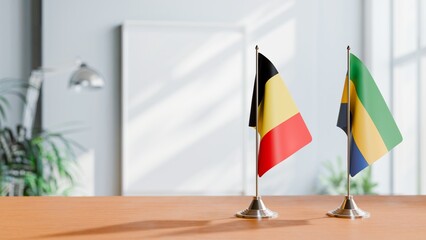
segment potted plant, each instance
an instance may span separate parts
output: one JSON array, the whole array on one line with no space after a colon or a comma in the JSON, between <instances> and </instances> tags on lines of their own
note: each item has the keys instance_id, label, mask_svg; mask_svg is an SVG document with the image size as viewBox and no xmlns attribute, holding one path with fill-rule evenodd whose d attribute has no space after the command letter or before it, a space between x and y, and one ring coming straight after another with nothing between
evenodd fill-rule
<instances>
[{"instance_id":1,"label":"potted plant","mask_svg":"<svg viewBox=\"0 0 426 240\"><path fill-rule=\"evenodd\" d=\"M77 166L74 148L82 148L77 143L64 136L65 131L60 132L40 131L29 137L26 133L29 130L19 124L14 130L4 126L4 122L7 116L6 111L10 106L8 95L16 96L25 102L25 96L23 92L28 89L31 85L15 80L9 80L0 80L0 195L7 196L30 196L53 195L68 195L75 183L75 169Z\"/></svg>"}]
</instances>

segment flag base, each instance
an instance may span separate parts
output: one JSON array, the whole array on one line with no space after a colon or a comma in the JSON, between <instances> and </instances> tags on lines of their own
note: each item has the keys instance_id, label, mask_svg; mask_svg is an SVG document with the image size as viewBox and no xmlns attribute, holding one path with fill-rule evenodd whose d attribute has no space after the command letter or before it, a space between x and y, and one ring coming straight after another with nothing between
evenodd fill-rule
<instances>
[{"instance_id":1,"label":"flag base","mask_svg":"<svg viewBox=\"0 0 426 240\"><path fill-rule=\"evenodd\" d=\"M236 213L236 217L245 218L255 218L259 219L264 218L275 218L279 215L277 213L272 211L267 208L261 199L260 195L259 197L253 197L253 199L249 207L246 209L242 211Z\"/></svg>"},{"instance_id":2,"label":"flag base","mask_svg":"<svg viewBox=\"0 0 426 240\"><path fill-rule=\"evenodd\" d=\"M371 217L369 213L364 211L359 208L358 207L355 202L352 195L348 195L350 196L345 196L345 198L341 206L338 208L334 210L328 212L327 215L331 217L348 218L352 219L359 218L366 218Z\"/></svg>"}]
</instances>

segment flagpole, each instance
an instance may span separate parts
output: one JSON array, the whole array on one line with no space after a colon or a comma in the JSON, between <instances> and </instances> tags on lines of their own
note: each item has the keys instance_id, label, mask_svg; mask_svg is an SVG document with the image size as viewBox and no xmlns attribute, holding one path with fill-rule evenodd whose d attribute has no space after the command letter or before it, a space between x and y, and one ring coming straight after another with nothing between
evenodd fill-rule
<instances>
[{"instance_id":1,"label":"flagpole","mask_svg":"<svg viewBox=\"0 0 426 240\"><path fill-rule=\"evenodd\" d=\"M259 90L258 88L259 84L258 67L259 69L258 62L258 52L259 48L257 44L255 48L256 52L256 173L255 171L256 177L256 188L255 192L256 194L256 198L259 198L258 184L259 180L258 169L259 161L258 163L259 147L259 140L258 121L258 105L259 107L258 96Z\"/></svg>"},{"instance_id":2,"label":"flagpole","mask_svg":"<svg viewBox=\"0 0 426 240\"><path fill-rule=\"evenodd\" d=\"M350 174L351 152L351 143L352 139L351 126L351 97L350 84L351 80L350 69L350 45L347 48L347 78L346 82L347 88L347 194L344 199L340 207L331 211L327 212L327 215L332 217L347 218L355 219L358 218L367 218L371 215L369 213L364 211L358 207L354 200L352 195L350 195Z\"/></svg>"},{"instance_id":3,"label":"flagpole","mask_svg":"<svg viewBox=\"0 0 426 240\"><path fill-rule=\"evenodd\" d=\"M255 90L256 124L255 128L256 132L256 173L255 171L256 177L256 184L255 195L252 200L248 208L242 211L236 212L236 217L245 218L255 218L259 219L266 218L274 218L278 216L278 214L272 211L266 207L261 198L259 194L258 187L259 177L258 173L259 153L259 138L258 123L258 119L259 111L258 113L259 103L259 89L258 91L259 83L259 48L256 44L255 51L256 49L256 69Z\"/></svg>"},{"instance_id":4,"label":"flagpole","mask_svg":"<svg viewBox=\"0 0 426 240\"><path fill-rule=\"evenodd\" d=\"M351 149L351 138L352 140L351 134L352 136L351 129L351 113L350 108L351 110L350 85L350 47L348 44L347 49L347 99L347 148L347 196L350 196L350 169Z\"/></svg>"}]
</instances>

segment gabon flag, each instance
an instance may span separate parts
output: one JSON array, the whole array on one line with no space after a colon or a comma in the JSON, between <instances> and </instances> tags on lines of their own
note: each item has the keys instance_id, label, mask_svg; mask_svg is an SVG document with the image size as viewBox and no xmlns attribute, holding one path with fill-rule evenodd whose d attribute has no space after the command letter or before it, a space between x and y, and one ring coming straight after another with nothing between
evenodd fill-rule
<instances>
[{"instance_id":1,"label":"gabon flag","mask_svg":"<svg viewBox=\"0 0 426 240\"><path fill-rule=\"evenodd\" d=\"M258 174L260 177L270 169L293 154L304 146L311 142L312 138L308 129L289 92L287 88L274 65L262 54L258 52L258 85L259 89L258 94L258 106L256 106L256 81L254 88L251 107L249 126L256 127L256 107L258 107L258 132L260 136L260 141L258 161Z\"/></svg>"},{"instance_id":2,"label":"gabon flag","mask_svg":"<svg viewBox=\"0 0 426 240\"><path fill-rule=\"evenodd\" d=\"M374 80L365 65L354 55L350 53L350 107L351 125L350 127L352 135L350 149L350 175L354 176L366 167L370 165L388 152L402 141L402 136ZM347 92L348 78L347 74L339 112L337 126L347 133L347 122L348 100Z\"/></svg>"}]
</instances>

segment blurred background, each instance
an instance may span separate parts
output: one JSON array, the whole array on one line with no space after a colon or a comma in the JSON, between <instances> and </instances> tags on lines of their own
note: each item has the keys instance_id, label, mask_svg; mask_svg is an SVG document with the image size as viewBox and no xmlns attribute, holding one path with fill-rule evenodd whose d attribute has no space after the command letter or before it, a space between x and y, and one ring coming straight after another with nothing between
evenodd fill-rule
<instances>
[{"instance_id":1,"label":"blurred background","mask_svg":"<svg viewBox=\"0 0 426 240\"><path fill-rule=\"evenodd\" d=\"M391 110L404 138L401 144L352 181L355 194L397 194L409 195L426 193L426 164L422 162L425 154L426 58L426 2L419 0L279 0L234 0L230 1L162 0L0 0L0 90L2 123L1 177L2 195L253 195L255 177L254 130L248 127L248 117L255 72L255 45L259 45L260 51L272 61L285 81L313 137L311 143L260 178L260 194L267 195L341 194L344 190L346 159L346 135L336 125L346 70L346 48L349 44L352 50L369 68ZM75 59L83 60L103 78L104 86L100 89L75 91L69 87ZM34 126L25 128L25 111L34 115ZM41 87L28 80L41 68Z\"/></svg>"}]
</instances>

